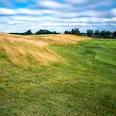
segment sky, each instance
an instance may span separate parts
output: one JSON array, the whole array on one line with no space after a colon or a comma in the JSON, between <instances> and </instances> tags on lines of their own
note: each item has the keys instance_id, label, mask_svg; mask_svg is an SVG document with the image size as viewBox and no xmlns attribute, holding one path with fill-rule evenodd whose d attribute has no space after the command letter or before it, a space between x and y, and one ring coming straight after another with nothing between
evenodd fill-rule
<instances>
[{"instance_id":1,"label":"sky","mask_svg":"<svg viewBox=\"0 0 116 116\"><path fill-rule=\"evenodd\" d=\"M116 0L0 0L0 32L23 32L29 29L30 29L34 32L40 29L47 29L53 31L63 32L65 30L69 30L73 28L80 28L80 31L84 32L88 29L98 30L105 30L116 31Z\"/></svg>"}]
</instances>

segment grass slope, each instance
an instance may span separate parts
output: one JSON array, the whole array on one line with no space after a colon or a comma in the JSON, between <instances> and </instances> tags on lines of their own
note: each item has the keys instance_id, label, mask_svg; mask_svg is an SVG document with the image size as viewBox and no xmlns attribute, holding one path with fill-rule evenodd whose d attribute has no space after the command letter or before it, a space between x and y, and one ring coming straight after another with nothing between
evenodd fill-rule
<instances>
[{"instance_id":1,"label":"grass slope","mask_svg":"<svg viewBox=\"0 0 116 116\"><path fill-rule=\"evenodd\" d=\"M52 63L48 65L40 65L31 63L27 67L17 66L13 65L8 59L6 52L0 49L0 115L3 116L115 116L116 114L116 72L116 41L110 40L112 41L106 40L101 41L97 40L88 40L90 41L81 42L77 44L65 45L50 45L48 48L56 53L63 58L66 62L56 64Z\"/></svg>"},{"instance_id":2,"label":"grass slope","mask_svg":"<svg viewBox=\"0 0 116 116\"><path fill-rule=\"evenodd\" d=\"M70 44L74 44L80 41L85 40L90 38L77 36L71 35L67 35L63 34L53 35L35 36L22 36L16 35L4 34L0 34L0 50L6 52L8 59L13 65L21 65L23 66L28 64L33 63L44 65L48 65L50 63L60 63L64 61L64 60L53 51L48 48L49 45L59 45Z\"/></svg>"}]
</instances>

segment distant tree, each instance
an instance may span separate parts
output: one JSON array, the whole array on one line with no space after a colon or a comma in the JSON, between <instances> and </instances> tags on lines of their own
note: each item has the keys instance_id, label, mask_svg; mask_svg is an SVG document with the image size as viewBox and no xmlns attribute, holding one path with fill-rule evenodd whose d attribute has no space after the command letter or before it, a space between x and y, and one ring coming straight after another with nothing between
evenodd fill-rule
<instances>
[{"instance_id":1,"label":"distant tree","mask_svg":"<svg viewBox=\"0 0 116 116\"><path fill-rule=\"evenodd\" d=\"M90 37L94 36L93 35L93 30L87 30L87 35Z\"/></svg>"},{"instance_id":2,"label":"distant tree","mask_svg":"<svg viewBox=\"0 0 116 116\"><path fill-rule=\"evenodd\" d=\"M47 34L51 33L47 30L42 30L42 29L36 32L37 35L42 34Z\"/></svg>"},{"instance_id":3,"label":"distant tree","mask_svg":"<svg viewBox=\"0 0 116 116\"><path fill-rule=\"evenodd\" d=\"M71 31L67 31L67 30L63 33L68 34L80 35L80 30L77 28L73 29Z\"/></svg>"},{"instance_id":4,"label":"distant tree","mask_svg":"<svg viewBox=\"0 0 116 116\"><path fill-rule=\"evenodd\" d=\"M106 31L105 30L100 32L100 37L106 38L105 37Z\"/></svg>"},{"instance_id":5,"label":"distant tree","mask_svg":"<svg viewBox=\"0 0 116 116\"><path fill-rule=\"evenodd\" d=\"M96 30L94 34L95 37L98 38L100 37L100 31L98 30Z\"/></svg>"},{"instance_id":6,"label":"distant tree","mask_svg":"<svg viewBox=\"0 0 116 116\"><path fill-rule=\"evenodd\" d=\"M90 29L89 31L88 29L86 33L83 32L82 34L78 28L75 28L69 31L67 30L63 33L67 34L71 34L85 36L93 37L100 38L116 38L116 31L112 32L108 31L105 30L101 31L98 30L94 31ZM50 31L46 29L41 29L35 33L36 35L47 34L61 34L56 32L57 31ZM10 34L25 35L29 35L33 34L31 30L27 30L26 32L22 33L18 32L20 33L10 33Z\"/></svg>"},{"instance_id":7,"label":"distant tree","mask_svg":"<svg viewBox=\"0 0 116 116\"><path fill-rule=\"evenodd\" d=\"M61 34L59 33L55 31L54 31L50 33L53 34Z\"/></svg>"},{"instance_id":8,"label":"distant tree","mask_svg":"<svg viewBox=\"0 0 116 116\"><path fill-rule=\"evenodd\" d=\"M71 31L67 31L67 30L63 33L67 34L71 34Z\"/></svg>"},{"instance_id":9,"label":"distant tree","mask_svg":"<svg viewBox=\"0 0 116 116\"><path fill-rule=\"evenodd\" d=\"M73 29L71 30L71 34L78 35L80 35L80 32L78 28Z\"/></svg>"},{"instance_id":10,"label":"distant tree","mask_svg":"<svg viewBox=\"0 0 116 116\"><path fill-rule=\"evenodd\" d=\"M114 31L112 35L113 38L116 38L116 31Z\"/></svg>"},{"instance_id":11,"label":"distant tree","mask_svg":"<svg viewBox=\"0 0 116 116\"><path fill-rule=\"evenodd\" d=\"M58 32L55 31L51 32L51 34L58 34L56 33Z\"/></svg>"},{"instance_id":12,"label":"distant tree","mask_svg":"<svg viewBox=\"0 0 116 116\"><path fill-rule=\"evenodd\" d=\"M33 34L31 30L28 30L22 34L26 35L30 35Z\"/></svg>"},{"instance_id":13,"label":"distant tree","mask_svg":"<svg viewBox=\"0 0 116 116\"><path fill-rule=\"evenodd\" d=\"M107 31L106 35L107 37L105 38L112 38L112 32L108 31Z\"/></svg>"},{"instance_id":14,"label":"distant tree","mask_svg":"<svg viewBox=\"0 0 116 116\"><path fill-rule=\"evenodd\" d=\"M112 37L112 33L109 31L104 30L100 32L100 37L105 38L111 38Z\"/></svg>"},{"instance_id":15,"label":"distant tree","mask_svg":"<svg viewBox=\"0 0 116 116\"><path fill-rule=\"evenodd\" d=\"M68 31L65 31L64 34L68 34Z\"/></svg>"},{"instance_id":16,"label":"distant tree","mask_svg":"<svg viewBox=\"0 0 116 116\"><path fill-rule=\"evenodd\" d=\"M53 32L48 30L42 29L41 29L35 33L36 35L47 34L59 34L55 31L53 31Z\"/></svg>"}]
</instances>

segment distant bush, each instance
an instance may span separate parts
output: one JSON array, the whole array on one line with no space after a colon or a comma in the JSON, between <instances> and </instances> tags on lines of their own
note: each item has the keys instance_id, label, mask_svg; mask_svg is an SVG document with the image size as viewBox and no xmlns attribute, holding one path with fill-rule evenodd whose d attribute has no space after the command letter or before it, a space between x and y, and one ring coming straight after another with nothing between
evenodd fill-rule
<instances>
[{"instance_id":1,"label":"distant bush","mask_svg":"<svg viewBox=\"0 0 116 116\"><path fill-rule=\"evenodd\" d=\"M69 34L80 35L80 30L78 28L74 28L76 29L72 29L71 31L65 31L65 34Z\"/></svg>"},{"instance_id":2,"label":"distant bush","mask_svg":"<svg viewBox=\"0 0 116 116\"><path fill-rule=\"evenodd\" d=\"M31 30L26 30L28 31L24 32L24 35L29 35L33 34Z\"/></svg>"},{"instance_id":3,"label":"distant bush","mask_svg":"<svg viewBox=\"0 0 116 116\"><path fill-rule=\"evenodd\" d=\"M93 30L87 30L87 35L90 37L92 37L94 33L93 34Z\"/></svg>"},{"instance_id":4,"label":"distant bush","mask_svg":"<svg viewBox=\"0 0 116 116\"><path fill-rule=\"evenodd\" d=\"M105 38L111 38L112 37L112 33L109 31L104 31L106 30L100 32L100 37Z\"/></svg>"},{"instance_id":5,"label":"distant bush","mask_svg":"<svg viewBox=\"0 0 116 116\"><path fill-rule=\"evenodd\" d=\"M116 30L114 33L113 31L112 37L115 38L116 38Z\"/></svg>"},{"instance_id":6,"label":"distant bush","mask_svg":"<svg viewBox=\"0 0 116 116\"><path fill-rule=\"evenodd\" d=\"M71 29L73 30L69 31L68 30L63 33L67 34L71 34L78 35L87 36L95 38L116 38L116 31L114 32L107 31L105 30L101 31L97 30L94 31L90 29L85 32L87 33L81 33L78 28L74 28L76 29Z\"/></svg>"},{"instance_id":7,"label":"distant bush","mask_svg":"<svg viewBox=\"0 0 116 116\"><path fill-rule=\"evenodd\" d=\"M31 30L27 30L26 32L20 33L10 33L10 34L23 35L32 35L33 34Z\"/></svg>"},{"instance_id":8,"label":"distant bush","mask_svg":"<svg viewBox=\"0 0 116 116\"><path fill-rule=\"evenodd\" d=\"M34 33L33 34L31 30L27 30L26 32L22 33L9 33L12 34L25 35L30 35L34 34L38 35L45 34L59 34L59 33L55 31L52 31L41 29L40 30Z\"/></svg>"},{"instance_id":9,"label":"distant bush","mask_svg":"<svg viewBox=\"0 0 116 116\"><path fill-rule=\"evenodd\" d=\"M65 34L70 34L84 36L88 36L94 38L112 38L116 39L116 31L112 32L104 30L100 31L101 30L96 30L94 31L90 29L85 32L86 33L81 33L79 29L80 28L73 28L75 29L71 29L71 31L66 30L64 33ZM46 29L40 29L40 30L34 33L33 34L31 30L27 30L26 32L22 33L9 33L11 34L26 35L30 35L34 34L38 35L45 34L61 34L55 31L50 31Z\"/></svg>"},{"instance_id":10,"label":"distant bush","mask_svg":"<svg viewBox=\"0 0 116 116\"><path fill-rule=\"evenodd\" d=\"M43 29L40 30L35 33L36 35L47 34L59 34L55 31L52 31L54 32L47 30L41 30Z\"/></svg>"},{"instance_id":11,"label":"distant bush","mask_svg":"<svg viewBox=\"0 0 116 116\"><path fill-rule=\"evenodd\" d=\"M100 38L100 31L98 30L97 29L94 33L94 35L96 38Z\"/></svg>"}]
</instances>

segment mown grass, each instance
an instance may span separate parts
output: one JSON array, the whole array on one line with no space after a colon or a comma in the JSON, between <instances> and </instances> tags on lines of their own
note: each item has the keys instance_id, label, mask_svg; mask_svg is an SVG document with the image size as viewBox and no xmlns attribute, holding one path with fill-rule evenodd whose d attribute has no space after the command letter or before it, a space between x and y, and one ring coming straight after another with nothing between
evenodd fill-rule
<instances>
[{"instance_id":1,"label":"mown grass","mask_svg":"<svg viewBox=\"0 0 116 116\"><path fill-rule=\"evenodd\" d=\"M50 64L46 66L42 65L35 64L31 64L26 67L15 66L11 63L10 63L6 54L4 51L0 50L0 115L3 116L115 116L116 114L116 72L116 41L102 40L104 41L98 40L88 40L90 41L81 42L77 44L71 45L53 45L49 46L49 49L53 50L60 56L65 59L65 62L57 64Z\"/></svg>"}]
</instances>

